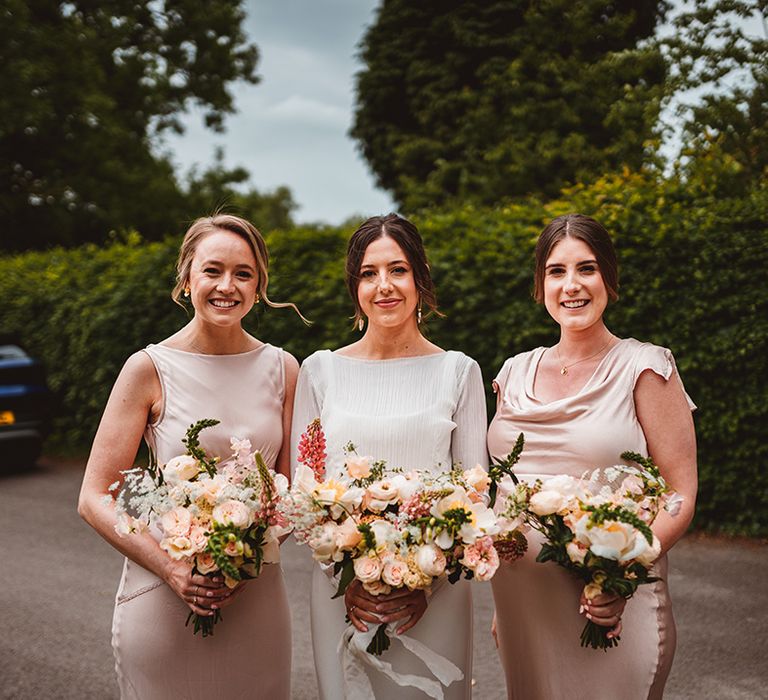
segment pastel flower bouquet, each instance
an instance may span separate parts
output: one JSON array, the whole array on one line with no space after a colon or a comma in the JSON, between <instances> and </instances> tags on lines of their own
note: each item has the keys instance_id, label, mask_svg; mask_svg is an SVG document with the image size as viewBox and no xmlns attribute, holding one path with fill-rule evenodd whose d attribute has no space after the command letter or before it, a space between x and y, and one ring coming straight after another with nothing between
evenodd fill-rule
<instances>
[{"instance_id":1,"label":"pastel flower bouquet","mask_svg":"<svg viewBox=\"0 0 768 700\"><path fill-rule=\"evenodd\" d=\"M462 577L484 581L490 580L500 562L492 541L503 532L488 502L491 478L480 465L466 471L457 468L444 472L417 470L405 471L357 454L351 442L345 449L346 459L342 470L328 477L325 472L324 438L319 420L314 420L302 438L299 448L299 463L289 495L281 504L283 515L293 523L296 542L308 545L315 560L331 565L338 580L337 597L342 595L354 578L358 579L365 590L374 595L389 594L393 589L426 590L441 576L454 583ZM386 624L380 624L366 650L369 654L380 655L390 646Z\"/></svg>"},{"instance_id":2,"label":"pastel flower bouquet","mask_svg":"<svg viewBox=\"0 0 768 700\"><path fill-rule=\"evenodd\" d=\"M622 464L592 471L579 478L561 475L529 483L521 482L511 473L511 480L499 485L504 501L499 513L504 517L523 520L533 528L543 534L545 541L537 557L538 562L552 561L567 569L584 581L584 596L590 600L604 592L630 598L640 585L658 580L651 572L651 566L660 554L660 542L649 528L662 508L674 515L679 511L682 498L669 488L652 460L633 452L623 452L621 458L638 466ZM619 637L607 638L608 629L588 620L581 634L581 645L606 650L618 644Z\"/></svg>"},{"instance_id":3,"label":"pastel flower bouquet","mask_svg":"<svg viewBox=\"0 0 768 700\"><path fill-rule=\"evenodd\" d=\"M279 562L279 537L290 531L278 509L281 497L288 489L288 479L268 468L259 452L253 452L249 440L231 439L232 456L222 463L218 457L209 457L199 444L199 434L203 429L219 424L218 420L204 419L190 426L182 443L188 448L185 454L172 458L164 465L159 465L151 452L149 467L125 470L123 484L115 499L118 520L115 529L122 536L158 527L161 533L160 546L171 558L190 562L194 573L210 576L221 575L228 587L235 588L241 581L258 577L263 564ZM201 632L203 637L213 634L214 626L222 617L217 609L213 616L205 617L190 611L186 624L193 623L193 633ZM114 491L121 486L118 481L109 488Z\"/></svg>"}]
</instances>

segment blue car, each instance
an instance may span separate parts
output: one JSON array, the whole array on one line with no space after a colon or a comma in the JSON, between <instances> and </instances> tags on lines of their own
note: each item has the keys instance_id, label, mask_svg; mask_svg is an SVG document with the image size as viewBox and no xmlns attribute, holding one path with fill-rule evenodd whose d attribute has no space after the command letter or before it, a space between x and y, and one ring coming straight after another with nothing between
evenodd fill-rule
<instances>
[{"instance_id":1,"label":"blue car","mask_svg":"<svg viewBox=\"0 0 768 700\"><path fill-rule=\"evenodd\" d=\"M52 396L46 382L45 373L41 363L29 356L14 340L0 337L0 467L32 463L39 457L43 442L49 431L52 405Z\"/></svg>"}]
</instances>

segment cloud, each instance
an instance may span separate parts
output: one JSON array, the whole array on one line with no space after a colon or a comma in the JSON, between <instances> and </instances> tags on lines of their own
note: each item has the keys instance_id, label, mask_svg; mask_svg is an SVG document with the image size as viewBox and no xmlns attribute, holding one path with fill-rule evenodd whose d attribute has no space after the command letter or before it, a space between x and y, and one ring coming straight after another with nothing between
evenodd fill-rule
<instances>
[{"instance_id":1,"label":"cloud","mask_svg":"<svg viewBox=\"0 0 768 700\"><path fill-rule=\"evenodd\" d=\"M265 116L302 124L317 126L327 126L333 128L345 130L349 124L350 116L349 112L334 105L299 95L293 95L267 107Z\"/></svg>"}]
</instances>

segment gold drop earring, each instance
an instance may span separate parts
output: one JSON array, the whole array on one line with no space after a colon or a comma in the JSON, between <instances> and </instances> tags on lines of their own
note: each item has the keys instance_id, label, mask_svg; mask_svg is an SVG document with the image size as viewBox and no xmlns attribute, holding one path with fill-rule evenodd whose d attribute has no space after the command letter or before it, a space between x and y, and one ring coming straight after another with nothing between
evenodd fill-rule
<instances>
[{"instance_id":1,"label":"gold drop earring","mask_svg":"<svg viewBox=\"0 0 768 700\"><path fill-rule=\"evenodd\" d=\"M358 328L361 333L364 329L364 321L363 317L360 317L358 321Z\"/></svg>"},{"instance_id":2,"label":"gold drop earring","mask_svg":"<svg viewBox=\"0 0 768 700\"><path fill-rule=\"evenodd\" d=\"M184 290L183 294L185 298L189 298L190 294L190 288L188 287L187 286Z\"/></svg>"},{"instance_id":3,"label":"gold drop earring","mask_svg":"<svg viewBox=\"0 0 768 700\"><path fill-rule=\"evenodd\" d=\"M420 294L417 309L417 324L420 325L422 321L422 299Z\"/></svg>"}]
</instances>

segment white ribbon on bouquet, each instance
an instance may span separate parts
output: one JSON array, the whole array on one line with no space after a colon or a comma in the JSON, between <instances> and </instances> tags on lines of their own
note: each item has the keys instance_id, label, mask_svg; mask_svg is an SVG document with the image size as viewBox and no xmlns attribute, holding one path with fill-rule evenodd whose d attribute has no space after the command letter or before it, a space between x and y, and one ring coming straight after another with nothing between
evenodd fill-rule
<instances>
[{"instance_id":1,"label":"white ribbon on bouquet","mask_svg":"<svg viewBox=\"0 0 768 700\"><path fill-rule=\"evenodd\" d=\"M367 700L373 697L373 689L365 670L366 665L384 674L400 686L408 686L417 688L435 700L444 700L443 688L454 682L465 678L463 672L448 659L438 654L422 643L406 635L396 635L396 623L389 623L387 630L391 643L398 641L409 651L425 664L435 679L413 674L402 674L394 671L391 664L385 661L387 651L381 656L372 655L366 651L379 625L371 625L367 632L361 632L352 625L347 626L342 635L338 648L341 658L347 700Z\"/></svg>"}]
</instances>

